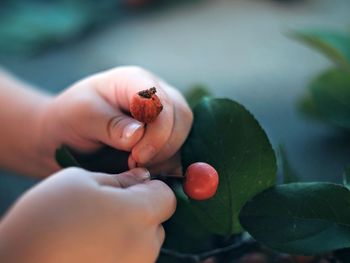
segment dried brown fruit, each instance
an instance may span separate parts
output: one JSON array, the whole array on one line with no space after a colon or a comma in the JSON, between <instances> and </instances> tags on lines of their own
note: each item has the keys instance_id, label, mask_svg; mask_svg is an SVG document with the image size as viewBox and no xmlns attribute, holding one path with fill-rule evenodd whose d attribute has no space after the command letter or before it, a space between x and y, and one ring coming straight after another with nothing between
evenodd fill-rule
<instances>
[{"instance_id":1,"label":"dried brown fruit","mask_svg":"<svg viewBox=\"0 0 350 263\"><path fill-rule=\"evenodd\" d=\"M130 112L133 117L137 120L144 123L150 123L154 121L163 109L163 106L159 98L155 93L157 92L155 87L145 90L143 90L134 95L131 101L130 106Z\"/></svg>"}]
</instances>

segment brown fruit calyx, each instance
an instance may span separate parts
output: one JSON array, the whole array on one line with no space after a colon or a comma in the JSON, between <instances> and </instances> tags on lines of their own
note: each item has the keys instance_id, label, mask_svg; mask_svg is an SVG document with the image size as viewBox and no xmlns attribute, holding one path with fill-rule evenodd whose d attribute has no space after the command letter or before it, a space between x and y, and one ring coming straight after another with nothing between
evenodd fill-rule
<instances>
[{"instance_id":1,"label":"brown fruit calyx","mask_svg":"<svg viewBox=\"0 0 350 263\"><path fill-rule=\"evenodd\" d=\"M152 94L153 95L157 92L155 87L152 87L152 88L145 90L140 91L139 90L138 95L144 98L148 98L148 99L152 98Z\"/></svg>"}]
</instances>

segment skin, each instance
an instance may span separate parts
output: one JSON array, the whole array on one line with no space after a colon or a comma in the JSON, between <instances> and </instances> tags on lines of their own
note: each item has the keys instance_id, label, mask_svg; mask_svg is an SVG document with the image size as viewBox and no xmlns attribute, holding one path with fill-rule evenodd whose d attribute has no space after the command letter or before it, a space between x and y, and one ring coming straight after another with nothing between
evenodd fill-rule
<instances>
[{"instance_id":1,"label":"skin","mask_svg":"<svg viewBox=\"0 0 350 263\"><path fill-rule=\"evenodd\" d=\"M91 76L76 83L55 97L37 91L28 85L17 80L4 71L0 71L0 120L2 124L0 131L0 167L24 174L44 178L50 176L24 194L7 213L0 223L0 258L7 262L147 262L154 262L164 239L164 232L161 224L175 211L176 201L171 189L158 180L149 181L150 172L181 176L181 169L178 151L189 133L192 122L192 113L181 94L171 86L149 72L139 67L120 67ZM121 150L130 151L129 163L130 171L117 175L98 174L75 168L61 170L54 159L54 150L62 144L66 144L78 150L86 152L93 151L105 144ZM146 126L127 115L131 98L137 91L156 86L164 108L157 120Z\"/></svg>"},{"instance_id":2,"label":"skin","mask_svg":"<svg viewBox=\"0 0 350 263\"><path fill-rule=\"evenodd\" d=\"M40 93L4 73L0 73L0 108L0 120L4 120L9 125L4 125L0 132L0 166L18 172L43 177L47 176L60 169L54 159L54 152L63 143L81 151L87 152L95 150L105 144L121 150L130 151L129 164L130 169L139 166L150 168L152 173L165 173L181 176L179 156L178 152L189 132L193 118L192 112L181 94L167 83L142 68L130 66L117 68L91 76L78 82L55 97ZM132 96L139 91L153 86L157 88L157 94L164 107L157 119L146 126L127 115Z\"/></svg>"},{"instance_id":3,"label":"skin","mask_svg":"<svg viewBox=\"0 0 350 263\"><path fill-rule=\"evenodd\" d=\"M164 240L164 230L161 223L169 218L175 210L176 200L173 194L163 182L155 180L149 181L149 173L144 168L136 168L122 174L111 175L92 173L76 168L69 168L57 173L27 192L14 206L9 213L0 224L0 257L3 262L26 262L30 263L41 262L57 263L62 262L103 262L107 263L124 262L154 262L158 255L160 247Z\"/></svg>"}]
</instances>

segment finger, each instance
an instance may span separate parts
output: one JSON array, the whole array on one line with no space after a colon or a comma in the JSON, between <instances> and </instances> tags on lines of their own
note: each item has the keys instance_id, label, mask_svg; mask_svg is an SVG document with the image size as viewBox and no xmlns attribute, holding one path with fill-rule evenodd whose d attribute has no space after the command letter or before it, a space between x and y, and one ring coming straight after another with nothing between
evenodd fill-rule
<instances>
[{"instance_id":1,"label":"finger","mask_svg":"<svg viewBox=\"0 0 350 263\"><path fill-rule=\"evenodd\" d=\"M128 165L129 169L135 168L137 167L137 163L136 162L133 158L131 154L130 154L128 158Z\"/></svg>"},{"instance_id":2,"label":"finger","mask_svg":"<svg viewBox=\"0 0 350 263\"><path fill-rule=\"evenodd\" d=\"M102 186L109 186L119 188L126 188L131 186L134 185L146 182L150 180L150 174L148 170L144 168L136 168L130 170L123 173L113 175L109 174L99 173L93 173L92 175L95 180Z\"/></svg>"},{"instance_id":3,"label":"finger","mask_svg":"<svg viewBox=\"0 0 350 263\"><path fill-rule=\"evenodd\" d=\"M156 164L147 166L147 169L150 171L151 175L156 175L181 177L184 174L182 173L181 158L179 151L178 153L166 160Z\"/></svg>"},{"instance_id":4,"label":"finger","mask_svg":"<svg viewBox=\"0 0 350 263\"><path fill-rule=\"evenodd\" d=\"M78 101L75 101L75 108L78 111L72 121L72 125L77 126L78 123L79 125L76 130L81 131L79 135L83 138L87 138L93 141L98 141L120 150L130 151L135 144L142 138L144 131L144 124L139 122L127 115L117 108L115 108L106 101L98 94L94 90L90 90L90 92L85 91L82 96L79 97Z\"/></svg>"},{"instance_id":5,"label":"finger","mask_svg":"<svg viewBox=\"0 0 350 263\"><path fill-rule=\"evenodd\" d=\"M142 90L148 89L152 87L159 87L159 83L157 78L149 72L139 67L133 66L126 66L122 67L119 67L105 72L98 75L98 80L95 87L98 92L112 105L116 107L120 108L129 113L130 104L132 97L138 92Z\"/></svg>"},{"instance_id":6,"label":"finger","mask_svg":"<svg viewBox=\"0 0 350 263\"><path fill-rule=\"evenodd\" d=\"M132 152L132 156L135 161L139 164L145 164L151 161L161 150L166 145L170 138L173 130L174 124L174 105L173 101L169 96L162 88L163 87L157 86L158 93L157 94L161 101L163 105L163 109L156 119L156 120L151 123L147 125L143 136L141 140L133 147ZM164 159L169 156L163 156Z\"/></svg>"},{"instance_id":7,"label":"finger","mask_svg":"<svg viewBox=\"0 0 350 263\"><path fill-rule=\"evenodd\" d=\"M163 161L168 159L176 153L180 148L186 139L190 131L192 125L193 119L193 114L187 103L183 97L180 92L168 85L166 89L169 96L173 99L174 103L174 108L173 127L169 136L161 147L160 142L158 146L160 148L156 155L152 159L148 164L149 165L156 164ZM135 149L146 140L149 130L147 129L143 138L136 144ZM169 84L163 83L164 87Z\"/></svg>"},{"instance_id":8,"label":"finger","mask_svg":"<svg viewBox=\"0 0 350 263\"><path fill-rule=\"evenodd\" d=\"M104 143L109 145L117 149L126 151L130 151L134 146L142 137L144 133L144 124L141 123L119 111L108 117L106 116L108 120L106 129L107 131L103 137L101 133L101 138Z\"/></svg>"},{"instance_id":9,"label":"finger","mask_svg":"<svg viewBox=\"0 0 350 263\"><path fill-rule=\"evenodd\" d=\"M104 83L104 85L98 85L97 89L100 94L113 105L121 108L126 111L129 111L130 101L135 94L141 90L149 89L151 87L156 87L157 91L157 95L160 99L163 105L163 109L155 121L147 125L145 133L140 143L135 146L132 151L132 158L138 163L144 164L148 162L161 150L168 140L172 132L174 121L174 107L173 98L171 98L160 84L160 80L149 72L137 67L122 67L107 72L102 75L102 80L98 83Z\"/></svg>"},{"instance_id":10,"label":"finger","mask_svg":"<svg viewBox=\"0 0 350 263\"><path fill-rule=\"evenodd\" d=\"M154 122L148 124L141 140L133 147L132 152L132 156L135 161L139 164L145 164L152 161L153 159L164 147L171 136L174 124L174 112L172 104L168 103L167 107L164 107L162 111ZM164 160L168 156L163 156Z\"/></svg>"},{"instance_id":11,"label":"finger","mask_svg":"<svg viewBox=\"0 0 350 263\"><path fill-rule=\"evenodd\" d=\"M160 224L170 218L171 215L175 212L176 204L176 199L174 194L172 190L164 183L158 180L152 180L143 184L134 185L126 189L123 194L125 201L129 203L131 208L132 207L136 208L142 218L143 222L148 222L151 224Z\"/></svg>"}]
</instances>

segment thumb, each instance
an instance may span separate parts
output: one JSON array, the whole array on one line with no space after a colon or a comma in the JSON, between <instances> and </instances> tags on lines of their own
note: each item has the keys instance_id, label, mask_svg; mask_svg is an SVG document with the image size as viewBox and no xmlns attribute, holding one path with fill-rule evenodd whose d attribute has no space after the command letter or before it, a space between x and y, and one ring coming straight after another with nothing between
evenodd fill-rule
<instances>
[{"instance_id":1,"label":"thumb","mask_svg":"<svg viewBox=\"0 0 350 263\"><path fill-rule=\"evenodd\" d=\"M104 126L106 132L102 133L101 140L102 142L111 146L117 149L126 151L130 151L137 142L142 138L144 131L144 124L128 116L119 110L106 117L104 121Z\"/></svg>"},{"instance_id":2,"label":"thumb","mask_svg":"<svg viewBox=\"0 0 350 263\"><path fill-rule=\"evenodd\" d=\"M96 180L99 185L104 186L109 186L119 188L126 188L133 185L142 183L146 182L150 180L150 174L148 170L144 168L135 168L128 171L118 174L93 173L92 172L92 177Z\"/></svg>"}]
</instances>

